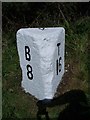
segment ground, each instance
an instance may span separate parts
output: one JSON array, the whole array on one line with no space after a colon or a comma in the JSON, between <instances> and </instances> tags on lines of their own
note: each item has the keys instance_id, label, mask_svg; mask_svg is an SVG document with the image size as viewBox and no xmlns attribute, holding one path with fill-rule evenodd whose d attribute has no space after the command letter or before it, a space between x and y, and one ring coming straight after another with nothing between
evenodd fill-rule
<instances>
[{"instance_id":1,"label":"ground","mask_svg":"<svg viewBox=\"0 0 90 120\"><path fill-rule=\"evenodd\" d=\"M3 55L2 62L2 71L3 77L2 81L3 85L2 89L3 91L2 93L3 97L2 101L3 109L3 119L8 118L32 118L36 118L37 109L36 102L37 104L37 99L36 99L32 96L30 94L26 94L21 87L21 80L22 78L21 71L19 63L19 59L17 51L16 40L16 36L15 38L16 32L12 30L12 31L3 32L2 41L3 45L1 46L3 47L2 54ZM62 81L58 87L55 97L60 95L70 90L75 89L80 89L84 91L87 96L88 97L89 97L88 88L88 65L89 67L88 58L88 38L88 32L90 29L90 18L88 17L84 18L82 18L74 23L74 24L73 28L71 23L69 26L70 26L69 30L66 31L66 35L65 37L66 41L65 46L65 73L62 79ZM48 108L48 110L50 118L57 118L57 115L58 117L60 111L62 111L65 107L67 105L63 105L61 106L57 106L52 108Z\"/></svg>"}]
</instances>

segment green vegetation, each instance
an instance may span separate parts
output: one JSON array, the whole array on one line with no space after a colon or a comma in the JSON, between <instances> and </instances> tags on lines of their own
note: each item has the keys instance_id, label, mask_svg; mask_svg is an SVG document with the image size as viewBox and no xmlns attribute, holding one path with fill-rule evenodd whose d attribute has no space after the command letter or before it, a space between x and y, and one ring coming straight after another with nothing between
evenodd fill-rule
<instances>
[{"instance_id":1,"label":"green vegetation","mask_svg":"<svg viewBox=\"0 0 90 120\"><path fill-rule=\"evenodd\" d=\"M21 80L22 78L21 71L19 63L19 59L17 51L16 38L16 30L22 27L39 27L43 26L45 27L54 26L58 26L58 27L62 26L65 28L66 32L65 41L66 39L65 48L65 68L67 71L64 76L62 81L58 88L56 95L63 93L69 90L76 89L80 89L84 91L89 99L90 101L90 94L89 96L88 86L89 82L88 77L90 63L88 62L89 57L88 53L89 47L89 39L90 23L90 19L89 15L83 15L79 17L78 18L79 14L77 8L79 5L75 3L74 9L73 11L72 5L74 5L74 3L68 4L61 3L62 8L57 8L56 3L52 4L51 6L51 3L47 4L41 3L44 8L49 6L50 4L50 8L46 9L40 14L43 8L38 6L40 5L38 3L35 12L31 9L27 7L30 7L26 4L28 3L23 3L21 7L21 3L14 3L16 4L10 3L3 3L3 27L2 44L3 42L2 49L3 47L2 53L3 57L2 64L2 73L3 77L2 82L3 86L2 90L3 100L2 99L3 115L2 113L3 119L6 118L17 118L15 119L22 118L31 118L31 119L36 117L37 108L36 104L37 100L29 94L25 94L25 93L21 87ZM57 118L59 114L60 111L66 107L64 106L60 106L62 107L56 106L58 107L48 108L50 118ZM29 24L28 16L26 16L25 12L26 8L26 14L27 13L31 10L34 14L31 21ZM10 7L12 9L13 7L13 10L16 6L16 11L15 16L12 14L14 10L10 11ZM34 4L29 4L31 8L32 8L37 5L33 3ZM74 20L71 21L72 16L74 16ZM20 16L20 19L18 18L17 14L21 15ZM60 17L58 19L57 17L60 13ZM24 14L23 13L19 12L24 10ZM68 15L67 11L71 13ZM61 9L62 11L63 12L58 11ZM20 22L21 17L22 18L21 23ZM52 7L54 7L54 11L53 9ZM23 15L23 19L21 16ZM24 15L25 14L25 17L24 19ZM25 8L23 8L25 5ZM52 10L52 15L51 13Z\"/></svg>"}]
</instances>

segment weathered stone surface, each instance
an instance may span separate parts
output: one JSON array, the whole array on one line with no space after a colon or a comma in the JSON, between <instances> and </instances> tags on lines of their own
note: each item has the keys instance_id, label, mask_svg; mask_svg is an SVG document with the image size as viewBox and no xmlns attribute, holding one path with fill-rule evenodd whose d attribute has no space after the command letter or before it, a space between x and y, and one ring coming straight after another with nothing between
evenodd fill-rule
<instances>
[{"instance_id":1,"label":"weathered stone surface","mask_svg":"<svg viewBox=\"0 0 90 120\"><path fill-rule=\"evenodd\" d=\"M18 30L17 35L17 46L20 60L20 64L22 71L22 84L21 84L25 91L31 94L40 100L47 98L48 99L52 99L56 91L57 87L61 80L64 73L64 55L65 37L65 32L64 28L60 27L56 27L54 28L46 28L43 30L44 29L34 28L26 28Z\"/></svg>"}]
</instances>

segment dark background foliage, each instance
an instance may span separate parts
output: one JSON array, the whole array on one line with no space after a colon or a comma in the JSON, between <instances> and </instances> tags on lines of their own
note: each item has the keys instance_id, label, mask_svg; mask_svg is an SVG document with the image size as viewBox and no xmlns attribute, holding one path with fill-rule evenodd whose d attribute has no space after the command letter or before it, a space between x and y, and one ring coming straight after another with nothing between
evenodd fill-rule
<instances>
[{"instance_id":1,"label":"dark background foliage","mask_svg":"<svg viewBox=\"0 0 90 120\"><path fill-rule=\"evenodd\" d=\"M62 17L62 15L60 13L60 9L59 11L58 4L61 10L62 10L64 15L68 21L69 22L73 22L80 18L80 17L85 16L89 16L90 14L90 7L89 3L59 3L55 2L57 3L49 3L45 2L39 3L30 3L24 2L26 3L6 3L8 4L3 3L2 11L3 10L2 14L3 16L2 15L3 23L3 30L7 30L7 29L12 27L13 29L15 28L17 29L22 26L29 26L29 24L32 28L33 27L32 22L35 21L35 22L38 21L38 22L42 20L46 21L48 18L57 23L58 19L57 21L58 18L60 23L63 22ZM39 27L41 24L42 23L39 23ZM45 25L46 24L43 24L43 28ZM36 17L40 16L39 17L39 18Z\"/></svg>"},{"instance_id":2,"label":"dark background foliage","mask_svg":"<svg viewBox=\"0 0 90 120\"><path fill-rule=\"evenodd\" d=\"M90 45L89 39L90 41L90 4L88 3L77 3L71 2L73 3L53 2L47 2L33 3L35 2L29 3L25 2L17 3L13 2L15 3L6 2L8 3L2 3L2 56L2 69L3 81L2 79L3 86L2 90L3 100L2 98L3 113L2 111L3 120L8 118L11 120L15 118L16 119L29 119L36 118L37 107L36 104L37 100L32 96L30 94L26 94L22 89L21 86L21 82L22 78L18 55L17 51L16 38L16 33L18 29L28 27L60 27L60 26L65 28L65 73L63 78L59 86L55 95L56 96L62 95L64 93L73 89L80 89L84 91L86 96L87 96L89 104L90 104L90 90L89 92L90 86L89 76L90 64L90 57L89 53ZM48 110L50 118L57 118L54 120L57 120L59 113L66 108L68 109L68 107L66 104L62 106L58 106L48 109Z\"/></svg>"}]
</instances>

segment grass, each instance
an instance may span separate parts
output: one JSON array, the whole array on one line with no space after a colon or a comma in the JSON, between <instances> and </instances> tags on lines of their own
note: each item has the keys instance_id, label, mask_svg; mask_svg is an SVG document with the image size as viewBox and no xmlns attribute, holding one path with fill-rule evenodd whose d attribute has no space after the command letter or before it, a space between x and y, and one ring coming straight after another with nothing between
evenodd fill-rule
<instances>
[{"instance_id":1,"label":"grass","mask_svg":"<svg viewBox=\"0 0 90 120\"><path fill-rule=\"evenodd\" d=\"M3 56L2 65L2 69L3 81L2 79L3 87L2 92L3 97L2 104L3 110L3 114L2 112L3 119L8 118L32 118L36 118L37 108L36 104L37 100L35 98L28 94L25 94L25 93L21 87L21 81L22 77L21 72L17 50L15 32L13 31L6 32L8 33L3 32L2 40L3 44L3 50L2 52ZM87 50L88 46L88 31L90 31L90 18L89 17L85 18L82 18L74 23L70 23L70 30L69 31L66 27L66 38L65 61L65 69L69 70L66 72L64 77L62 81L62 86L61 83L56 94L60 94L67 91L68 90L75 89L79 89L77 88L84 90L88 97L89 99L88 86L88 58ZM62 107L56 106L58 107L48 108L50 118L57 118L57 115L58 117L60 111L66 107L64 106L60 106Z\"/></svg>"}]
</instances>

